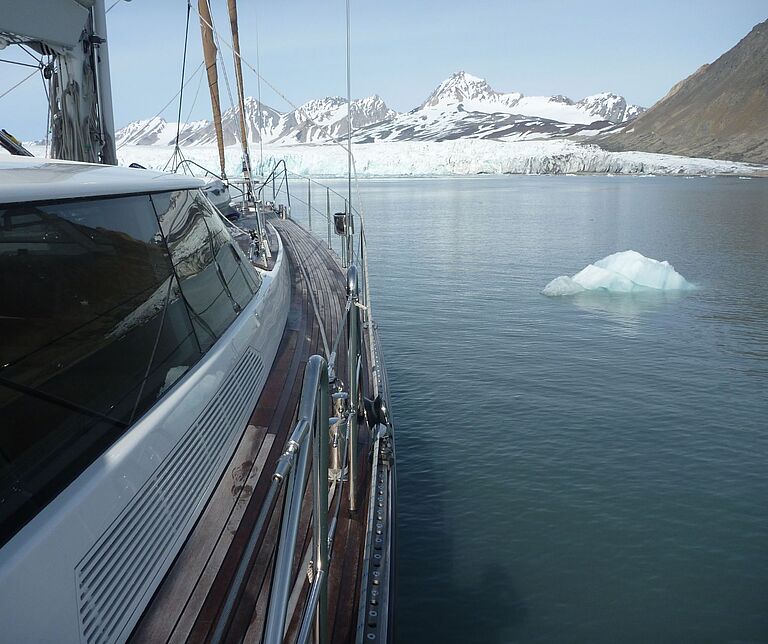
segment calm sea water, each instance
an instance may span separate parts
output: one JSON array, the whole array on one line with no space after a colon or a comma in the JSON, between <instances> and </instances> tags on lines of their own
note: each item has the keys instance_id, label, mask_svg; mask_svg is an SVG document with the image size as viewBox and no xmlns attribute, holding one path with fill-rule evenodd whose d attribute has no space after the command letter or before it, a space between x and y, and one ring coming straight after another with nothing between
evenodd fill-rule
<instances>
[{"instance_id":1,"label":"calm sea water","mask_svg":"<svg viewBox=\"0 0 768 644\"><path fill-rule=\"evenodd\" d=\"M727 178L553 177L507 177L363 181L376 309L392 384L397 433L399 511L397 640L406 642L768 642L768 180ZM630 249L670 263L699 289L682 295L544 297L539 292L554 276L573 273L610 253Z\"/></svg>"}]
</instances>

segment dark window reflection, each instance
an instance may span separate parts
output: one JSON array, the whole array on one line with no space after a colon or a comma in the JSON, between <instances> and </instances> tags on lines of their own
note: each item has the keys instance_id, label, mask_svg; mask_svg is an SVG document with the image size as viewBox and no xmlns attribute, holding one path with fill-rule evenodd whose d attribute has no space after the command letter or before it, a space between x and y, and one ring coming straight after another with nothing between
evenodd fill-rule
<instances>
[{"instance_id":1,"label":"dark window reflection","mask_svg":"<svg viewBox=\"0 0 768 644\"><path fill-rule=\"evenodd\" d=\"M207 220L212 236L215 240L214 245L216 249L216 258L232 296L242 308L249 302L253 294L257 291L261 281L259 274L250 264L232 239L221 217L206 204L210 216Z\"/></svg>"},{"instance_id":2,"label":"dark window reflection","mask_svg":"<svg viewBox=\"0 0 768 644\"><path fill-rule=\"evenodd\" d=\"M116 439L200 358L200 349L148 195L50 204L0 206L0 483L0 539L6 540ZM189 261L211 262L212 252L204 249Z\"/></svg>"},{"instance_id":3,"label":"dark window reflection","mask_svg":"<svg viewBox=\"0 0 768 644\"><path fill-rule=\"evenodd\" d=\"M181 282L181 289L189 310L203 351L207 350L226 330L234 319L250 300L258 288L260 281L256 272L233 245L230 236L218 214L198 192L180 191L152 196L163 233L166 237L176 272Z\"/></svg>"}]
</instances>

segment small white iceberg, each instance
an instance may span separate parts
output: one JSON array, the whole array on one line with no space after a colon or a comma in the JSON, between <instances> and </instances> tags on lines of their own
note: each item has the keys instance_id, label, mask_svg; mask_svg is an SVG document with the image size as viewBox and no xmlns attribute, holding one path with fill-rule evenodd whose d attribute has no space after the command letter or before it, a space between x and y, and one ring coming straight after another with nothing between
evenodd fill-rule
<instances>
[{"instance_id":1,"label":"small white iceberg","mask_svg":"<svg viewBox=\"0 0 768 644\"><path fill-rule=\"evenodd\" d=\"M586 267L571 277L560 276L551 281L542 291L543 295L552 296L572 295L586 291L604 291L616 293L631 293L653 291L678 291L694 289L693 285L686 280L666 261L660 261L647 257L633 250L628 250L610 255Z\"/></svg>"}]
</instances>

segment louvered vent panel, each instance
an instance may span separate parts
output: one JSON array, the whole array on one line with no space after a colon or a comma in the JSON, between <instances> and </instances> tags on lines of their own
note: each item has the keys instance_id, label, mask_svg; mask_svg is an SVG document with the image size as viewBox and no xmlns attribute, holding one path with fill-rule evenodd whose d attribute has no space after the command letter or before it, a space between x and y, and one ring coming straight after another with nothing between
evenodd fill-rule
<instances>
[{"instance_id":1,"label":"louvered vent panel","mask_svg":"<svg viewBox=\"0 0 768 644\"><path fill-rule=\"evenodd\" d=\"M116 641L133 613L142 601L169 554L169 546L178 539L202 493L213 477L218 475L223 455L221 451L240 427L239 420L256 387L261 386L265 378L263 363L256 352L249 349L200 416L125 509L79 564L76 571L82 640L90 644L104 644Z\"/></svg>"}]
</instances>

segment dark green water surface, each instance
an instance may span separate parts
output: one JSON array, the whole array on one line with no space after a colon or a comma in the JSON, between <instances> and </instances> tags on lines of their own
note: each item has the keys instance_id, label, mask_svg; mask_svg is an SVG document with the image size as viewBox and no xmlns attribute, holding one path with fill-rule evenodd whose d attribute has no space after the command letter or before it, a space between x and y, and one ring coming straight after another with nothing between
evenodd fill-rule
<instances>
[{"instance_id":1,"label":"dark green water surface","mask_svg":"<svg viewBox=\"0 0 768 644\"><path fill-rule=\"evenodd\" d=\"M404 642L768 642L768 180L728 178L571 177L510 177L374 180L362 181L376 310L393 388L392 407L396 417L399 497L397 641ZM572 273L611 253L629 248L670 263L699 289L690 293L635 296L598 294L548 299L539 292L554 276Z\"/></svg>"}]
</instances>

